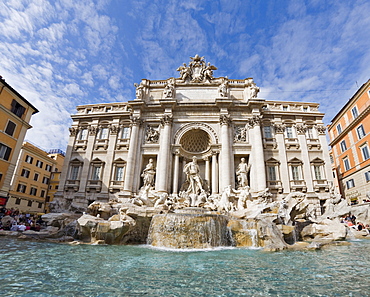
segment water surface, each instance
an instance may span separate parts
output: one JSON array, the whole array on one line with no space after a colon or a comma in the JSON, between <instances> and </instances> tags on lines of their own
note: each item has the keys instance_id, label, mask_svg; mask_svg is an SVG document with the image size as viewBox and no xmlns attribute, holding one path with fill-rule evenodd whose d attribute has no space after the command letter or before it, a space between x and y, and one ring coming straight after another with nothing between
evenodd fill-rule
<instances>
[{"instance_id":1,"label":"water surface","mask_svg":"<svg viewBox=\"0 0 370 297\"><path fill-rule=\"evenodd\" d=\"M318 251L288 251L268 253L253 249L229 249L183 252L157 250L144 246L110 246L72 245L22 241L6 238L0 238L0 295L7 296L185 296L370 296L370 241L354 241L351 246L334 246Z\"/></svg>"}]
</instances>

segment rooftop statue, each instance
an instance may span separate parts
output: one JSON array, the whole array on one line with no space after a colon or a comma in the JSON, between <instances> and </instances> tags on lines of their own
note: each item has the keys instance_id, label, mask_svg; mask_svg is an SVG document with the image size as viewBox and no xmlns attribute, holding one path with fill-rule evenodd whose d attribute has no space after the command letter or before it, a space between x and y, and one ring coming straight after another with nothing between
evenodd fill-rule
<instances>
[{"instance_id":1,"label":"rooftop statue","mask_svg":"<svg viewBox=\"0 0 370 297\"><path fill-rule=\"evenodd\" d=\"M207 65L205 61L204 62L204 57L200 57L198 54L194 56L196 57L190 57L191 60L188 67L185 63L176 70L180 72L180 77L184 83L188 81L193 82L199 82L199 83L207 81L210 82L213 78L214 80L213 74L213 70L217 70L217 68L209 63L208 61Z\"/></svg>"}]
</instances>

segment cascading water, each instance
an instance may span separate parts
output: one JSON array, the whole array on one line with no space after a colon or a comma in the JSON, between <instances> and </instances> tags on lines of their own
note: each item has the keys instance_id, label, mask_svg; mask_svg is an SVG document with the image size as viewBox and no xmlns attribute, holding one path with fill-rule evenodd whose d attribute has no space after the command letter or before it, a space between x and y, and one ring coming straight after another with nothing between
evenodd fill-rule
<instances>
[{"instance_id":1,"label":"cascading water","mask_svg":"<svg viewBox=\"0 0 370 297\"><path fill-rule=\"evenodd\" d=\"M221 215L199 208L186 208L175 213L154 215L149 230L148 239L147 243L153 246L180 249L187 249L191 248L200 249L222 246L231 246L232 242L228 226L229 219L227 216Z\"/></svg>"}]
</instances>

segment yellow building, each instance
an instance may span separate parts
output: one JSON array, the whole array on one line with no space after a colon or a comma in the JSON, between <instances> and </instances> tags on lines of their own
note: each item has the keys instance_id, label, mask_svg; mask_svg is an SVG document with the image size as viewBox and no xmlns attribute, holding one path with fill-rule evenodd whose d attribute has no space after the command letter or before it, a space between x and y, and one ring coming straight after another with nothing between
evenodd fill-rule
<instances>
[{"instance_id":1,"label":"yellow building","mask_svg":"<svg viewBox=\"0 0 370 297\"><path fill-rule=\"evenodd\" d=\"M54 158L51 158L47 152L28 142L24 142L17 163L16 169L11 184L11 189L9 192L9 198L6 207L9 208L18 208L21 212L34 213L44 212L50 183L50 179L53 169L57 168L59 164Z\"/></svg>"},{"instance_id":2,"label":"yellow building","mask_svg":"<svg viewBox=\"0 0 370 297\"><path fill-rule=\"evenodd\" d=\"M31 126L29 123L32 115L38 112L38 110L13 88L0 76L0 205L2 206L6 204L10 187L11 181L26 132Z\"/></svg>"},{"instance_id":3,"label":"yellow building","mask_svg":"<svg viewBox=\"0 0 370 297\"><path fill-rule=\"evenodd\" d=\"M52 171L51 173L49 186L47 196L45 202L46 203L45 207L45 211L49 213L49 202L53 201L54 197L54 195L57 191L59 186L61 171L63 166L65 155L65 154L62 150L58 149L53 149L48 152L48 156L57 162L53 166Z\"/></svg>"},{"instance_id":4,"label":"yellow building","mask_svg":"<svg viewBox=\"0 0 370 297\"><path fill-rule=\"evenodd\" d=\"M370 79L362 85L347 103L343 107L333 119L328 129L335 171L334 172L338 179L341 193L351 204L359 204L370 201Z\"/></svg>"}]
</instances>

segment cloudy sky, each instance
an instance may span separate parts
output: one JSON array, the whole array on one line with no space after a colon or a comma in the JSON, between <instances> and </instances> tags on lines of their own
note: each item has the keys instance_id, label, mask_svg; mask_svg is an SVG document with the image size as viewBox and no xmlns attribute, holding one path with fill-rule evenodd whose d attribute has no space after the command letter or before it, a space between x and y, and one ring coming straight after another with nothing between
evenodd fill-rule
<instances>
[{"instance_id":1,"label":"cloudy sky","mask_svg":"<svg viewBox=\"0 0 370 297\"><path fill-rule=\"evenodd\" d=\"M135 92L133 84L144 78L155 80L178 76L177 67L190 61L189 57L199 54L218 68L214 75L238 79L252 77L261 90L260 99L316 102L320 103L320 110L326 113L325 121L326 125L358 88L370 78L370 2L366 0L278 0L53 0L2 0L0 4L0 75L40 111L31 121L33 127L25 137L45 149L58 148L65 150L71 124L70 115L74 113L76 105L133 100Z\"/></svg>"}]
</instances>

